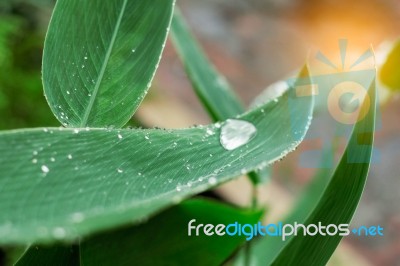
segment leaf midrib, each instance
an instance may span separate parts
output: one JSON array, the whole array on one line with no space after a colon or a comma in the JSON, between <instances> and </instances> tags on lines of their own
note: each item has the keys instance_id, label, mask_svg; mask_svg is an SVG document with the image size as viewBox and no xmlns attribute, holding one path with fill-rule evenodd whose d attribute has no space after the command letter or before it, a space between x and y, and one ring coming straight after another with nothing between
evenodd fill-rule
<instances>
[{"instance_id":1,"label":"leaf midrib","mask_svg":"<svg viewBox=\"0 0 400 266\"><path fill-rule=\"evenodd\" d=\"M123 15L124 15L127 3L127 0L124 0L124 1L121 8L118 19L114 29L110 44L109 46L105 57L98 77L93 91L91 94L90 100L88 106L86 107L84 115L81 123L81 127L86 127L88 122L89 116L92 110L102 81L104 76L105 71L111 55L116 39L121 23Z\"/></svg>"}]
</instances>

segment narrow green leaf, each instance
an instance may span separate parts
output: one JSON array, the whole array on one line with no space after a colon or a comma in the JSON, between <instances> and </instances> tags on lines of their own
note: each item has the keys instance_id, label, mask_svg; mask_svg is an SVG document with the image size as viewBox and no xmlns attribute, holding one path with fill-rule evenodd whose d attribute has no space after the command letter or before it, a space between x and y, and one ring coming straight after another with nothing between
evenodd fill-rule
<instances>
[{"instance_id":1,"label":"narrow green leaf","mask_svg":"<svg viewBox=\"0 0 400 266\"><path fill-rule=\"evenodd\" d=\"M369 169L371 157L375 124L376 100L375 80L369 90L369 96L372 104L365 118L356 123L347 147L342 158L331 179L328 186L318 204L310 215L306 220L304 225L320 223L324 225L333 224L337 225L350 223L361 197L366 181ZM292 238L272 263L274 265L325 265L335 250L342 238L340 235L330 236L323 236L319 234L312 236L304 236L302 232L298 232L298 235Z\"/></svg>"},{"instance_id":2,"label":"narrow green leaf","mask_svg":"<svg viewBox=\"0 0 400 266\"><path fill-rule=\"evenodd\" d=\"M6 131L0 133L0 221L0 243L15 243L50 242L56 240L71 240L84 235L142 219L165 207L239 176L244 171L251 171L268 165L283 157L298 145L307 131L312 112L312 97L296 97L295 90L290 90L276 100L256 108L234 119L252 124L257 131L252 139L235 149L226 150L221 144L221 132L230 133L223 137L224 143L232 137L247 138L249 133L241 128L231 128L236 122L232 120L207 126L178 130L142 129L89 129L85 130L58 128ZM228 144L238 144L234 138ZM294 130L299 134L293 135ZM296 110L295 117L292 110Z\"/></svg>"},{"instance_id":3,"label":"narrow green leaf","mask_svg":"<svg viewBox=\"0 0 400 266\"><path fill-rule=\"evenodd\" d=\"M208 60L194 38L190 33L178 8L176 8L174 14L171 25L171 36L178 53L185 67L187 73L194 88L196 93L205 107L211 117L215 121L221 121L239 114L243 112L244 110L241 103L231 89L225 78L217 72L213 66Z\"/></svg>"},{"instance_id":4,"label":"narrow green leaf","mask_svg":"<svg viewBox=\"0 0 400 266\"><path fill-rule=\"evenodd\" d=\"M46 38L43 61L43 80L46 97L53 112L63 125L71 127L121 127L129 120L145 96L158 65L165 42L173 10L174 0L157 0L151 1L125 0L102 1L98 0L58 0L54 10Z\"/></svg>"},{"instance_id":5,"label":"narrow green leaf","mask_svg":"<svg viewBox=\"0 0 400 266\"><path fill-rule=\"evenodd\" d=\"M331 169L327 168L321 168L316 174L313 179L300 196L292 210L287 217L283 219L282 224L291 224L295 222L303 223L315 208L324 192L330 179ZM258 265L267 265L271 264L273 260L279 252L290 241L283 241L278 237L264 237L255 240L251 247L250 257L251 265L255 266ZM331 155L329 151L325 151L321 159L321 162L331 159ZM234 265L243 265L241 257Z\"/></svg>"},{"instance_id":6,"label":"narrow green leaf","mask_svg":"<svg viewBox=\"0 0 400 266\"><path fill-rule=\"evenodd\" d=\"M395 91L400 91L400 77L399 73L400 65L400 40L399 40L394 43L392 50L389 53L384 63L381 67L379 74L380 81L390 89L390 90Z\"/></svg>"}]
</instances>

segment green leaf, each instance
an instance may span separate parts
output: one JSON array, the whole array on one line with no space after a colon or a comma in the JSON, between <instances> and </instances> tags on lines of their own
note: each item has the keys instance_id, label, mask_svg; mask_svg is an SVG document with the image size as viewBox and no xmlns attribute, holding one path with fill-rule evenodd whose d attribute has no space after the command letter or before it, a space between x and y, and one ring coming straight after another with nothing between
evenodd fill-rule
<instances>
[{"instance_id":1,"label":"green leaf","mask_svg":"<svg viewBox=\"0 0 400 266\"><path fill-rule=\"evenodd\" d=\"M223 224L227 225L234 222L255 224L263 214L259 211L241 210L213 201L202 199L193 199L184 202L159 214L143 224L127 228L123 228L94 236L81 242L79 252L67 253L69 262L76 257L80 258L81 265L191 265L220 265L241 245L245 242L245 236L208 236L202 233L195 237L194 232L188 237L188 223L193 219L197 220L192 225L205 224ZM59 265L67 260L64 256L59 256L59 252L72 250L70 247L60 246L49 248L38 246L32 246L24 255L16 266L31 265L33 261L45 262L54 259L52 265Z\"/></svg>"},{"instance_id":2,"label":"green leaf","mask_svg":"<svg viewBox=\"0 0 400 266\"><path fill-rule=\"evenodd\" d=\"M287 217L283 219L282 224L291 224L295 222L303 223L315 208L325 189L330 179L331 169L327 168L320 168L310 183L302 193L292 210ZM263 237L255 240L251 246L250 260L252 265L269 265L283 247L289 243L289 241L284 242L278 237ZM320 162L323 162L327 160L331 160L332 155L329 150L325 150ZM240 258L235 265L244 265L240 261L244 258Z\"/></svg>"},{"instance_id":3,"label":"green leaf","mask_svg":"<svg viewBox=\"0 0 400 266\"><path fill-rule=\"evenodd\" d=\"M311 97L296 97L295 90L290 90L276 100L256 108L234 119L251 123L257 131L254 137L245 144L233 150L226 150L220 143L221 131L226 131L232 125L232 121L187 129L173 130L147 129L89 129L84 130L57 128L4 131L0 133L0 189L0 243L15 243L50 242L57 240L72 240L91 233L142 219L161 209L241 175L241 173L261 168L278 160L294 149L300 142L307 131L311 118L313 101ZM245 137L248 133L238 129L230 128L229 133L234 136ZM291 134L297 130L298 134ZM303 82L309 82L308 78Z\"/></svg>"},{"instance_id":4,"label":"green leaf","mask_svg":"<svg viewBox=\"0 0 400 266\"><path fill-rule=\"evenodd\" d=\"M395 91L399 91L400 89L400 77L399 73L400 65L400 40L399 40L394 43L392 50L389 53L384 63L381 67L379 74L380 81L390 89L390 90Z\"/></svg>"},{"instance_id":5,"label":"green leaf","mask_svg":"<svg viewBox=\"0 0 400 266\"><path fill-rule=\"evenodd\" d=\"M262 213L258 211L248 211L236 209L216 202L195 199L187 201L154 217L148 223L127 229L123 229L93 237L81 244L81 257L83 265L194 265L220 265L241 245L245 242L245 236L206 236L203 232L198 236L193 235L195 231L192 231L192 236L188 236L188 223L193 219L197 219L192 225L205 224L223 224L227 225L234 222L254 224L260 219Z\"/></svg>"},{"instance_id":6,"label":"green leaf","mask_svg":"<svg viewBox=\"0 0 400 266\"><path fill-rule=\"evenodd\" d=\"M207 59L204 53L190 33L178 8L176 8L174 14L171 25L171 35L175 46L197 95L214 121L221 121L239 114L243 112L244 110L241 103L231 89L225 78L217 72L213 66Z\"/></svg>"},{"instance_id":7,"label":"green leaf","mask_svg":"<svg viewBox=\"0 0 400 266\"><path fill-rule=\"evenodd\" d=\"M43 80L46 97L53 112L63 125L71 127L121 127L130 119L145 96L158 65L165 42L173 10L174 0L157 0L151 1L129 0L98 1L83 0L58 0L55 8L46 37L43 61Z\"/></svg>"},{"instance_id":8,"label":"green leaf","mask_svg":"<svg viewBox=\"0 0 400 266\"><path fill-rule=\"evenodd\" d=\"M213 66L208 60L204 53L189 30L183 17L180 12L179 8L175 8L175 10L171 25L171 34L173 42L188 75L194 89L200 100L208 112L210 117L215 121L221 121L244 112L244 108L234 92L230 87L226 80ZM267 167L261 171L258 171L249 173L249 177L253 184L265 182L269 177L269 170Z\"/></svg>"},{"instance_id":9,"label":"green leaf","mask_svg":"<svg viewBox=\"0 0 400 266\"><path fill-rule=\"evenodd\" d=\"M376 94L375 81L373 81L369 90L369 96L372 104L367 115L361 120L356 123L347 147L342 158L321 198L311 214L309 215L304 224L318 224L320 221L322 225L334 224L337 225L350 223L361 197L366 181L369 169L371 157L375 125L376 99ZM297 236L293 237L271 264L276 265L325 265L342 239L341 235L329 236L323 236L319 234L312 236L304 236L302 232L298 232Z\"/></svg>"},{"instance_id":10,"label":"green leaf","mask_svg":"<svg viewBox=\"0 0 400 266\"><path fill-rule=\"evenodd\" d=\"M70 246L57 245L53 246L33 246L28 249L23 255L15 264L15 266L34 265L49 265L66 266L76 266L80 265L79 250L78 246Z\"/></svg>"}]
</instances>

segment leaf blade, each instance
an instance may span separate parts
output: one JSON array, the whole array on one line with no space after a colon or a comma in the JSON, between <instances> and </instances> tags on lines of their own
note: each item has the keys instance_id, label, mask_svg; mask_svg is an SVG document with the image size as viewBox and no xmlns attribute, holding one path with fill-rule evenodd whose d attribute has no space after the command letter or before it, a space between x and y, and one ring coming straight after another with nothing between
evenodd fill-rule
<instances>
[{"instance_id":1,"label":"leaf blade","mask_svg":"<svg viewBox=\"0 0 400 266\"><path fill-rule=\"evenodd\" d=\"M375 81L374 79L368 92L372 105L366 117L356 123L349 141L343 156L319 202L304 224L318 224L320 221L323 225L332 224L338 225L350 223L361 197L366 181L370 165L374 137L376 105L376 94ZM329 236L322 236L318 234L313 237L303 235L300 233L293 238L289 242L273 261L272 265L287 265L293 263L300 265L325 265L328 261L343 237L339 235Z\"/></svg>"},{"instance_id":2,"label":"leaf blade","mask_svg":"<svg viewBox=\"0 0 400 266\"><path fill-rule=\"evenodd\" d=\"M170 205L241 175L244 170L252 171L280 159L297 146L308 128L312 111L312 99L293 96L291 90L280 98L279 103L271 102L254 109L236 118L252 123L257 129L257 133L253 139L245 145L232 151L225 150L220 144L221 124L178 130L140 129L91 129L83 130L58 128L5 131L0 134L0 172L2 176L0 180L0 243L52 242L56 240L69 240L129 222L141 220ZM291 108L297 109L296 117L292 117ZM293 129L300 132L296 136L292 135Z\"/></svg>"},{"instance_id":3,"label":"leaf blade","mask_svg":"<svg viewBox=\"0 0 400 266\"><path fill-rule=\"evenodd\" d=\"M158 65L166 39L173 10L173 0L151 2L119 0L103 2L99 1L70 1L60 0L56 4L46 37L43 60L43 79L45 94L50 107L57 118L63 125L73 127L106 127L110 126L121 127L129 120L145 96Z\"/></svg>"},{"instance_id":4,"label":"leaf blade","mask_svg":"<svg viewBox=\"0 0 400 266\"><path fill-rule=\"evenodd\" d=\"M196 93L211 117L215 121L221 121L239 114L244 111L242 104L236 96L225 79L213 66L208 60L204 53L190 32L178 8L175 8L174 15L171 24L171 34L172 40L181 60L184 65L193 87Z\"/></svg>"}]
</instances>

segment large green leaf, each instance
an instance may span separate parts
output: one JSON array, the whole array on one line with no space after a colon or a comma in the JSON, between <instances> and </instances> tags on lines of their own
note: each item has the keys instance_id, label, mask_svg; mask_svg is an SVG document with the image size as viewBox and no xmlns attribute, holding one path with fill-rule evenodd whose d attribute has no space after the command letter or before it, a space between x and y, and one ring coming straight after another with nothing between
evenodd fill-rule
<instances>
[{"instance_id":1,"label":"large green leaf","mask_svg":"<svg viewBox=\"0 0 400 266\"><path fill-rule=\"evenodd\" d=\"M80 265L194 265L219 265L227 259L245 240L245 236L208 236L203 233L198 236L188 236L188 222L196 218L194 225L203 224L228 224L236 222L253 224L258 221L262 213L258 211L241 210L212 201L200 199L192 199L165 211L154 217L145 223L137 226L124 228L94 236L82 241L78 252L69 252L76 249L66 246L55 246L51 248L40 246L32 246L19 261L17 266L32 265L39 261L41 265L51 261L50 265L59 265L68 261L80 261Z\"/></svg>"},{"instance_id":2,"label":"large green leaf","mask_svg":"<svg viewBox=\"0 0 400 266\"><path fill-rule=\"evenodd\" d=\"M361 197L366 181L369 169L372 151L373 140L375 126L376 96L375 81L373 81L369 90L369 96L372 104L366 116L355 124L352 134L345 152L328 185L317 205L304 223L305 225L312 224L317 224L320 222L324 225L333 224L337 225L350 223ZM293 237L271 264L276 265L325 265L335 250L342 238L340 235L330 236L323 236L319 234L312 236L304 236L302 232L298 232L297 236Z\"/></svg>"},{"instance_id":3,"label":"large green leaf","mask_svg":"<svg viewBox=\"0 0 400 266\"><path fill-rule=\"evenodd\" d=\"M225 78L220 74L217 71L208 60L194 38L190 33L178 8L176 8L174 14L171 25L171 36L178 53L184 65L191 82L196 93L214 121L220 121L242 113L244 110L241 103L231 89Z\"/></svg>"},{"instance_id":4,"label":"large green leaf","mask_svg":"<svg viewBox=\"0 0 400 266\"><path fill-rule=\"evenodd\" d=\"M244 137L249 133L240 128L231 128L236 120L230 120L212 125L180 130L142 129L87 129L43 128L0 132L0 243L50 242L58 239L69 240L97 231L140 220L147 217L157 211L190 196L209 189L244 173L270 164L283 157L298 145L309 127L312 111L312 97L296 97L295 90L290 90L275 101L269 102L235 118L252 124L257 131L254 137L246 144L232 150L226 150L220 143L221 131L228 131L231 137Z\"/></svg>"},{"instance_id":5,"label":"large green leaf","mask_svg":"<svg viewBox=\"0 0 400 266\"><path fill-rule=\"evenodd\" d=\"M174 0L156 0L152 1L130 0L115 0L111 1L89 0L58 0L52 16L45 43L43 62L43 79L46 97L53 112L63 125L71 127L121 127L129 120L145 96L155 72L165 43L170 21L172 16Z\"/></svg>"}]
</instances>

